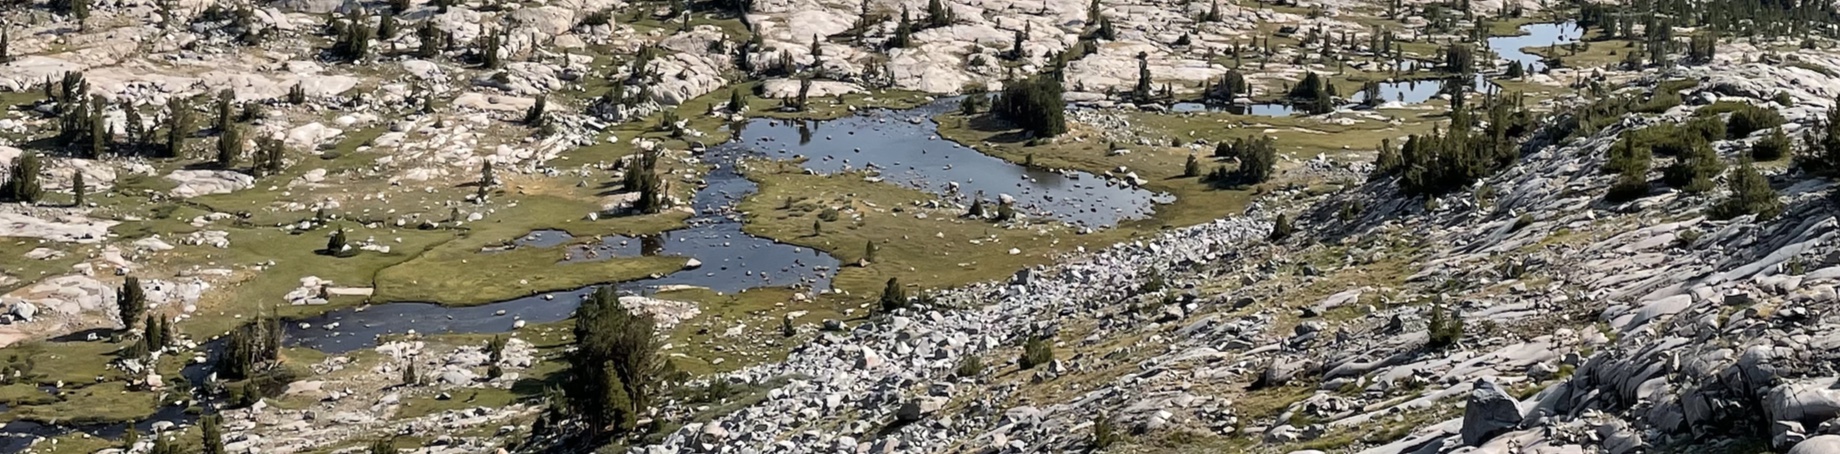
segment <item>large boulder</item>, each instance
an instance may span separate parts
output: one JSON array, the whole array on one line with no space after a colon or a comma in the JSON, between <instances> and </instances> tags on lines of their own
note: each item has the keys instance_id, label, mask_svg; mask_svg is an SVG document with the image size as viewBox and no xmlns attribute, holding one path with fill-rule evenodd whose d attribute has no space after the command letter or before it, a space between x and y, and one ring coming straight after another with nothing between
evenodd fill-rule
<instances>
[{"instance_id":1,"label":"large boulder","mask_svg":"<svg viewBox=\"0 0 1840 454\"><path fill-rule=\"evenodd\" d=\"M528 27L547 35L560 35L570 30L575 24L575 12L565 8L554 6L544 6L533 8L524 8L513 12L509 15L511 20L521 27Z\"/></svg>"},{"instance_id":2,"label":"large boulder","mask_svg":"<svg viewBox=\"0 0 1840 454\"><path fill-rule=\"evenodd\" d=\"M1772 389L1766 398L1765 408L1771 421L1795 421L1812 428L1823 422L1840 416L1840 378L1829 378L1818 380L1783 384Z\"/></svg>"},{"instance_id":3,"label":"large boulder","mask_svg":"<svg viewBox=\"0 0 1840 454\"><path fill-rule=\"evenodd\" d=\"M1795 445L1787 451L1787 454L1840 454L1840 435L1822 435L1809 438Z\"/></svg>"},{"instance_id":4,"label":"large boulder","mask_svg":"<svg viewBox=\"0 0 1840 454\"><path fill-rule=\"evenodd\" d=\"M32 321L38 312L38 308L29 302L22 301L14 302L8 314L23 322L28 322Z\"/></svg>"},{"instance_id":5,"label":"large boulder","mask_svg":"<svg viewBox=\"0 0 1840 454\"><path fill-rule=\"evenodd\" d=\"M1523 418L1519 402L1493 382L1480 379L1475 385L1467 400L1460 433L1463 443L1470 446L1478 446L1495 436L1516 429Z\"/></svg>"}]
</instances>

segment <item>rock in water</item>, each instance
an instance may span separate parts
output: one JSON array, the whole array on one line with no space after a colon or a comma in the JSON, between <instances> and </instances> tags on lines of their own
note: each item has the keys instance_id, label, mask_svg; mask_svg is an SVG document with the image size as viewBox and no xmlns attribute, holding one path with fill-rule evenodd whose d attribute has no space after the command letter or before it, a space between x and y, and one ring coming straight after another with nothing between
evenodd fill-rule
<instances>
[{"instance_id":1,"label":"rock in water","mask_svg":"<svg viewBox=\"0 0 1840 454\"><path fill-rule=\"evenodd\" d=\"M1467 401L1461 428L1461 437L1465 445L1477 446L1495 436L1515 429L1523 418L1519 402L1494 383L1486 380L1478 380Z\"/></svg>"}]
</instances>

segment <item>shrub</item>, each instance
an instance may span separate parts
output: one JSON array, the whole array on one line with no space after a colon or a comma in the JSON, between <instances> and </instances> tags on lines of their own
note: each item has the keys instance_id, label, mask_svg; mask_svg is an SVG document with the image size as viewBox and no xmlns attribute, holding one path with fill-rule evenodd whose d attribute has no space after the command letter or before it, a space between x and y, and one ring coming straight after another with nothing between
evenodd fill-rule
<instances>
[{"instance_id":1,"label":"shrub","mask_svg":"<svg viewBox=\"0 0 1840 454\"><path fill-rule=\"evenodd\" d=\"M898 278L891 278L886 281L884 290L880 297L879 302L881 309L885 312L891 312L897 309L905 307L909 304L909 299L903 286L899 283Z\"/></svg>"},{"instance_id":2,"label":"shrub","mask_svg":"<svg viewBox=\"0 0 1840 454\"><path fill-rule=\"evenodd\" d=\"M1095 418L1093 426L1094 434L1094 449L1104 449L1116 443L1121 436L1114 426L1108 416L1102 413Z\"/></svg>"},{"instance_id":3,"label":"shrub","mask_svg":"<svg viewBox=\"0 0 1840 454\"><path fill-rule=\"evenodd\" d=\"M1464 335L1464 322L1458 310L1454 308L1447 312L1442 307L1434 305L1430 310L1427 326L1429 337L1428 346L1440 349L1456 344Z\"/></svg>"},{"instance_id":4,"label":"shrub","mask_svg":"<svg viewBox=\"0 0 1840 454\"><path fill-rule=\"evenodd\" d=\"M1774 218L1784 210L1784 205L1779 196L1769 184L1768 180L1759 173L1750 162L1743 162L1728 182L1731 192L1727 198L1711 208L1709 213L1713 218L1722 220L1734 218L1753 213L1759 221Z\"/></svg>"},{"instance_id":5,"label":"shrub","mask_svg":"<svg viewBox=\"0 0 1840 454\"><path fill-rule=\"evenodd\" d=\"M1788 156L1791 152L1792 143L1782 128L1778 126L1772 128L1770 133L1752 144L1749 155L1751 159L1762 161L1774 161Z\"/></svg>"},{"instance_id":6,"label":"shrub","mask_svg":"<svg viewBox=\"0 0 1840 454\"><path fill-rule=\"evenodd\" d=\"M1727 137L1731 139L1737 139L1747 137L1753 132L1776 127L1782 125L1785 120L1778 112L1772 109L1748 104L1733 112L1727 121L1726 129Z\"/></svg>"},{"instance_id":7,"label":"shrub","mask_svg":"<svg viewBox=\"0 0 1840 454\"><path fill-rule=\"evenodd\" d=\"M1274 242L1279 242L1284 240L1293 234L1295 230L1291 222L1286 215L1280 213L1273 222L1273 228L1268 236L1268 240Z\"/></svg>"},{"instance_id":8,"label":"shrub","mask_svg":"<svg viewBox=\"0 0 1840 454\"><path fill-rule=\"evenodd\" d=\"M1696 117L1685 123L1685 129L1700 139L1708 142L1726 139L1728 130L1726 124L1715 117Z\"/></svg>"},{"instance_id":9,"label":"shrub","mask_svg":"<svg viewBox=\"0 0 1840 454\"><path fill-rule=\"evenodd\" d=\"M1031 336L1024 345L1023 352L1018 359L1020 369L1030 369L1036 366L1049 363L1054 360L1053 347L1047 338L1039 336Z\"/></svg>"},{"instance_id":10,"label":"shrub","mask_svg":"<svg viewBox=\"0 0 1840 454\"><path fill-rule=\"evenodd\" d=\"M1724 165L1710 146L1701 142L1679 157L1663 171L1663 181L1670 186L1692 193L1704 192L1713 189L1713 178L1724 170Z\"/></svg>"},{"instance_id":11,"label":"shrub","mask_svg":"<svg viewBox=\"0 0 1840 454\"><path fill-rule=\"evenodd\" d=\"M1606 200L1612 203L1622 203L1638 199L1647 196L1650 191L1650 185L1645 177L1646 169L1640 173L1626 173L1621 175L1609 189L1606 195Z\"/></svg>"},{"instance_id":12,"label":"shrub","mask_svg":"<svg viewBox=\"0 0 1840 454\"><path fill-rule=\"evenodd\" d=\"M980 357L975 355L965 355L959 362L954 373L957 377L966 378L973 377L983 374L984 366Z\"/></svg>"},{"instance_id":13,"label":"shrub","mask_svg":"<svg viewBox=\"0 0 1840 454\"><path fill-rule=\"evenodd\" d=\"M818 214L818 218L826 222L834 222L838 220L840 216L839 211L833 208L825 208Z\"/></svg>"},{"instance_id":14,"label":"shrub","mask_svg":"<svg viewBox=\"0 0 1840 454\"><path fill-rule=\"evenodd\" d=\"M1627 174L1633 172L1644 173L1649 169L1652 158L1652 153L1648 147L1638 146L1633 138L1625 137L1614 143L1609 151L1609 156L1602 169L1607 173Z\"/></svg>"}]
</instances>

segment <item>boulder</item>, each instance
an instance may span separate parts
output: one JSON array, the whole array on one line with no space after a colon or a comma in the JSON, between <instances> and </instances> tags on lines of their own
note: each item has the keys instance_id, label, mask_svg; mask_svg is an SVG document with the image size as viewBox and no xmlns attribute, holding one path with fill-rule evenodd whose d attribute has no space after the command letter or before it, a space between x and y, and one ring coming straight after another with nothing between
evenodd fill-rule
<instances>
[{"instance_id":1,"label":"boulder","mask_svg":"<svg viewBox=\"0 0 1840 454\"><path fill-rule=\"evenodd\" d=\"M1840 435L1822 435L1809 438L1795 445L1787 451L1787 454L1840 454Z\"/></svg>"},{"instance_id":2,"label":"boulder","mask_svg":"<svg viewBox=\"0 0 1840 454\"><path fill-rule=\"evenodd\" d=\"M1788 383L1772 388L1765 400L1765 409L1771 421L1795 421L1807 426L1817 426L1823 422L1840 416L1840 389L1835 386L1840 383L1840 377L1820 380Z\"/></svg>"},{"instance_id":3,"label":"boulder","mask_svg":"<svg viewBox=\"0 0 1840 454\"><path fill-rule=\"evenodd\" d=\"M896 415L899 420L903 422L911 422L920 420L926 416L936 412L944 406L945 399L933 397L919 397L907 401L898 409Z\"/></svg>"},{"instance_id":4,"label":"boulder","mask_svg":"<svg viewBox=\"0 0 1840 454\"><path fill-rule=\"evenodd\" d=\"M17 319L24 322L32 322L38 311L37 307L29 302L20 301L14 303L9 310L8 314Z\"/></svg>"},{"instance_id":5,"label":"boulder","mask_svg":"<svg viewBox=\"0 0 1840 454\"><path fill-rule=\"evenodd\" d=\"M1460 432L1463 443L1469 446L1479 446L1494 436L1516 429L1523 418L1519 402L1493 382L1479 379L1467 399Z\"/></svg>"}]
</instances>

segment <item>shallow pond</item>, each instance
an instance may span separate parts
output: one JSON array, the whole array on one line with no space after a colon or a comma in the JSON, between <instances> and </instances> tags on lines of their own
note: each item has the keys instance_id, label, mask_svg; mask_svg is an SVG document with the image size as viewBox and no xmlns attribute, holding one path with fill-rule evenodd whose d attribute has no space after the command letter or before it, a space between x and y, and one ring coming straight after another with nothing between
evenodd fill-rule
<instances>
[{"instance_id":1,"label":"shallow pond","mask_svg":"<svg viewBox=\"0 0 1840 454\"><path fill-rule=\"evenodd\" d=\"M713 167L691 203L696 213L684 228L646 237L608 236L586 245L565 246L566 262L654 255L680 256L698 261L700 266L657 277L618 284L625 293L642 293L667 285L698 286L729 294L752 288L791 286L824 291L839 266L837 259L815 249L781 243L746 234L735 204L758 189L756 184L738 173L734 165L749 157L780 159L804 158L803 166L812 172L827 173L876 168L886 183L905 185L962 201L981 190L989 201L1005 194L1015 198L1020 211L1096 228L1111 226L1121 220L1148 217L1154 204L1171 198L1090 174L1025 168L937 137L932 116L956 107L956 100L950 99L903 111L876 110L832 121L751 120L736 127L738 139L705 150L701 158ZM478 306L452 307L424 302L395 302L339 310L286 323L288 343L328 352L341 352L374 346L377 336L386 334L491 333L512 330L516 322L543 323L565 320L594 286L543 293ZM574 238L561 230L537 230L510 242L513 248L547 248L571 243Z\"/></svg>"}]
</instances>

